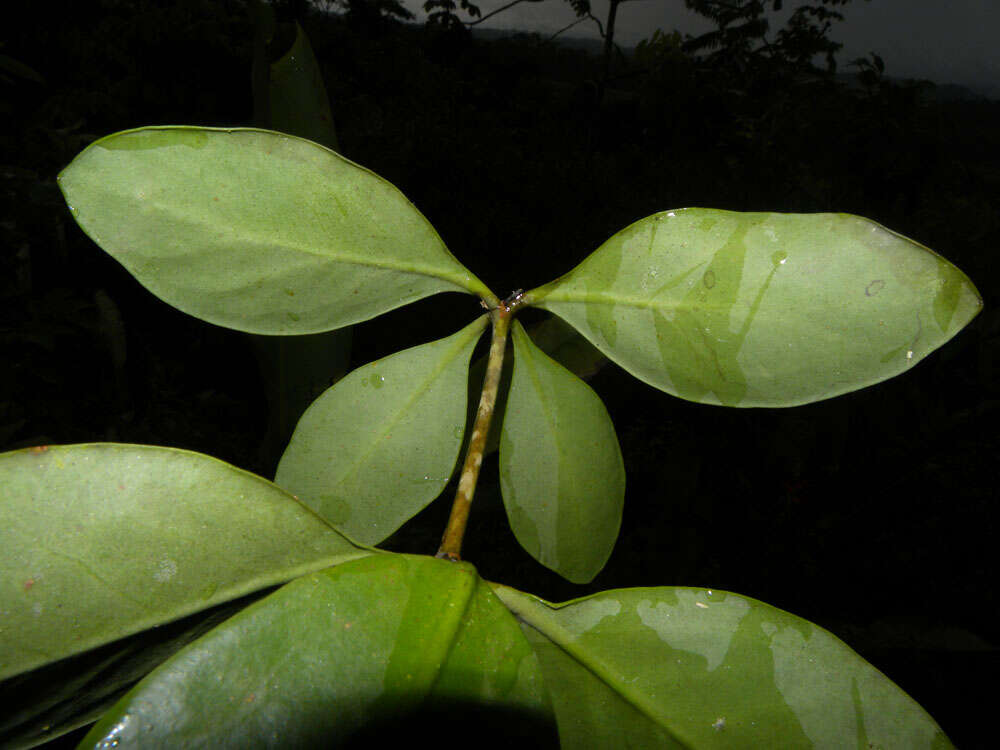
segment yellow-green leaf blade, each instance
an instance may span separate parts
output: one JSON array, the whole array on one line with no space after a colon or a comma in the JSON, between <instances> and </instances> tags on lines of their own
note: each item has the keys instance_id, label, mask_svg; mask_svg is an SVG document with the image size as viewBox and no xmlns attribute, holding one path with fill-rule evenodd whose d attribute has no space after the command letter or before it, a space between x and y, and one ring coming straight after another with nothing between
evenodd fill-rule
<instances>
[{"instance_id":1,"label":"yellow-green leaf blade","mask_svg":"<svg viewBox=\"0 0 1000 750\"><path fill-rule=\"evenodd\" d=\"M681 748L784 747L874 747L951 748L942 730L918 704L836 637L816 625L758 601L731 593L690 588L666 587L614 590L556 605L496 584L494 590L517 617L540 659L557 718L562 748L676 747Z\"/></svg>"},{"instance_id":2,"label":"yellow-green leaf blade","mask_svg":"<svg viewBox=\"0 0 1000 750\"><path fill-rule=\"evenodd\" d=\"M440 494L453 472L462 440L465 420L469 358L489 318L483 316L450 337L412 348L358 368L322 394L304 413L277 468L276 483L292 492L323 517L363 543L378 544Z\"/></svg>"},{"instance_id":3,"label":"yellow-green leaf blade","mask_svg":"<svg viewBox=\"0 0 1000 750\"><path fill-rule=\"evenodd\" d=\"M537 659L513 618L471 566L425 557L381 554L302 577L251 606L171 658L140 683L92 729L80 747L326 747L361 746L362 737L386 741L380 729L397 735L390 739L416 741L450 732L491 731L468 715L471 707L493 708L516 720L511 727L491 727L519 731L518 721L536 730L550 726L551 714ZM427 711L436 712L432 726L425 725Z\"/></svg>"},{"instance_id":4,"label":"yellow-green leaf blade","mask_svg":"<svg viewBox=\"0 0 1000 750\"><path fill-rule=\"evenodd\" d=\"M540 562L573 582L589 582L601 569L611 554L620 526L625 484L624 465L614 428L602 402L589 386L536 347L517 320L511 327L515 363L500 438L500 475L504 502L512 529L521 545Z\"/></svg>"},{"instance_id":5,"label":"yellow-green leaf blade","mask_svg":"<svg viewBox=\"0 0 1000 750\"><path fill-rule=\"evenodd\" d=\"M94 241L125 266L151 292L172 305L203 320L236 329L263 334L297 334L321 332L352 324L441 291L464 291L491 298L488 289L451 255L431 225L392 184L328 149L301 138L263 130L178 127L149 127L110 135L90 145L59 175L58 182L77 222Z\"/></svg>"},{"instance_id":6,"label":"yellow-green leaf blade","mask_svg":"<svg viewBox=\"0 0 1000 750\"><path fill-rule=\"evenodd\" d=\"M202 454L170 448L104 443L21 450L0 455L0 678L5 678L127 636L334 563L367 554L269 481Z\"/></svg>"},{"instance_id":7,"label":"yellow-green leaf blade","mask_svg":"<svg viewBox=\"0 0 1000 750\"><path fill-rule=\"evenodd\" d=\"M707 209L682 209L649 216L619 232L569 274L526 295L528 301L561 316L613 360L643 381L688 400L734 406L790 406L828 398L878 382L905 371L953 336L977 314L982 305L977 289L959 269L928 249L869 220L846 214L739 213Z\"/></svg>"}]
</instances>

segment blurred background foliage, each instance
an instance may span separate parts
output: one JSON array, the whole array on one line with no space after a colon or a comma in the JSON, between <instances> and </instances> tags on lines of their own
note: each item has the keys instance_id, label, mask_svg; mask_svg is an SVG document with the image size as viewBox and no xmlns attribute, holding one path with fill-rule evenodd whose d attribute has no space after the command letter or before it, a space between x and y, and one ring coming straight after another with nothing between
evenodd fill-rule
<instances>
[{"instance_id":1,"label":"blurred background foliage","mask_svg":"<svg viewBox=\"0 0 1000 750\"><path fill-rule=\"evenodd\" d=\"M471 3L435 0L415 19L395 0L288 1L274 3L281 29L300 21L323 68L342 153L394 182L427 215L454 253L499 295L545 283L568 270L613 233L649 213L684 206L804 212L841 211L865 215L936 250L968 273L985 297L986 309L966 332L912 372L872 389L793 410L729 410L685 403L654 391L607 365L590 381L612 411L627 465L628 491L622 535L608 567L590 587L571 586L534 563L512 540L497 493L494 462L488 461L465 545L483 575L558 600L616 586L690 584L739 591L814 620L842 636L928 708L959 746L977 747L975 722L987 703L956 687L996 667L996 477L1000 334L996 256L1000 241L1000 102L957 95L945 86L897 80L877 53L839 72L829 65L839 0L812 3L817 12L769 35L759 24L765 3L685 1L718 22L717 32L695 38L656 28L637 48L602 54L534 34L473 34ZM185 446L257 471L267 408L253 355L242 335L200 323L157 301L83 235L69 216L53 178L86 144L107 133L148 124L247 125L251 123L252 4L246 0L100 0L18 4L19 17L0 33L0 450L37 444L111 440ZM444 294L354 328L355 365L456 330L480 311L475 300ZM431 553L448 514L446 500L435 503L388 542L393 549ZM272 44L273 60L284 54L292 35L278 33ZM592 22L589 2L571 1L582 20ZM743 14L715 18L722 6L736 6Z\"/></svg>"}]
</instances>

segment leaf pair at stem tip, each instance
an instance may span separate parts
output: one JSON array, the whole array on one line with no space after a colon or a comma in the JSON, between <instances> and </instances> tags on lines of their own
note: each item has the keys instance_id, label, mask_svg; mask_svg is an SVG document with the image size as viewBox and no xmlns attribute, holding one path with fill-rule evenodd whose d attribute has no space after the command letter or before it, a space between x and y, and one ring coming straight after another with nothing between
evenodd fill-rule
<instances>
[{"instance_id":1,"label":"leaf pair at stem tip","mask_svg":"<svg viewBox=\"0 0 1000 750\"><path fill-rule=\"evenodd\" d=\"M796 405L824 399L884 380L906 370L958 332L982 308L979 295L964 273L927 248L865 219L845 214L738 213L709 209L681 209L657 213L622 229L569 273L549 284L500 300L451 254L427 220L393 185L324 147L292 136L261 130L164 127L122 132L92 143L59 177L59 183L82 228L154 293L172 305L210 322L262 334L304 334L344 327L441 291L476 294L491 313L495 342L520 307L535 306L556 314L612 361L656 388L691 401L740 407ZM462 442L469 357L488 320L485 315L452 336L364 365L324 393L303 416L279 466L276 481L361 542L379 543L440 493L452 475ZM500 440L500 476L507 514L518 540L536 559L573 581L589 581L609 558L620 523L624 484L621 454L607 412L588 385L540 351L517 322L510 327L515 358ZM459 473L456 527L446 532L441 554L456 557L471 495L484 450L474 440ZM478 432L484 441L497 394L493 393ZM486 368L498 376L504 350L501 346Z\"/></svg>"}]
</instances>

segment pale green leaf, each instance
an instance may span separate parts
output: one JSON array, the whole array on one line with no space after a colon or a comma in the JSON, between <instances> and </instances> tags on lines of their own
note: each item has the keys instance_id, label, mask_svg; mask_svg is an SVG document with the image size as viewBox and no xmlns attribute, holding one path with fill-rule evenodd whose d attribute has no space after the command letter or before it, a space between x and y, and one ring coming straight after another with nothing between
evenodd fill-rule
<instances>
[{"instance_id":1,"label":"pale green leaf","mask_svg":"<svg viewBox=\"0 0 1000 750\"><path fill-rule=\"evenodd\" d=\"M643 381L687 400L733 406L790 406L828 398L879 382L907 370L957 333L978 313L982 304L976 288L960 270L932 251L867 219L845 214L740 213L694 208L659 213L639 221L616 234L569 274L524 296L526 302L548 309L570 323L611 359Z\"/></svg>"},{"instance_id":2,"label":"pale green leaf","mask_svg":"<svg viewBox=\"0 0 1000 750\"><path fill-rule=\"evenodd\" d=\"M504 502L511 527L520 544L538 561L573 582L587 583L602 569L613 549L620 527L625 485L624 464L612 422L602 402L590 387L535 346L518 321L512 322L511 331L515 357L510 389L507 400L500 443L500 476Z\"/></svg>"},{"instance_id":3,"label":"pale green leaf","mask_svg":"<svg viewBox=\"0 0 1000 750\"><path fill-rule=\"evenodd\" d=\"M293 493L323 517L363 543L378 544L439 495L453 473L464 431L469 358L489 318L485 315L452 336L400 352L354 370L318 398L304 413L278 466L275 482Z\"/></svg>"},{"instance_id":4,"label":"pale green leaf","mask_svg":"<svg viewBox=\"0 0 1000 750\"><path fill-rule=\"evenodd\" d=\"M503 731L512 740L554 746L551 712L537 659L514 619L467 562L456 564L428 557L380 554L300 578L243 611L164 663L137 686L93 728L80 747L107 748L276 747L383 747L451 736L457 739L482 733L489 747L490 733Z\"/></svg>"},{"instance_id":5,"label":"pale green leaf","mask_svg":"<svg viewBox=\"0 0 1000 750\"><path fill-rule=\"evenodd\" d=\"M730 593L692 588L668 587L614 590L555 606L504 586L493 588L522 624L522 629L538 654L559 726L563 750L617 750L621 748L905 748L909 749L952 747L938 725L912 699L836 637L816 625L758 601Z\"/></svg>"},{"instance_id":6,"label":"pale green leaf","mask_svg":"<svg viewBox=\"0 0 1000 750\"><path fill-rule=\"evenodd\" d=\"M256 354L268 401L268 426L258 451L267 475L271 476L298 420L309 404L324 390L348 371L351 351L351 327L344 327L334 331L298 336L251 336L249 340ZM276 130L310 140L334 150L338 150L337 139L322 74L307 37L299 25L295 24L295 39L288 51L271 64L265 42L273 42L275 27L274 9L266 3L254 3L251 7L255 22L253 77L255 126Z\"/></svg>"},{"instance_id":7,"label":"pale green leaf","mask_svg":"<svg viewBox=\"0 0 1000 750\"><path fill-rule=\"evenodd\" d=\"M266 334L316 333L355 323L438 292L467 291L491 299L493 294L452 256L430 224L393 185L326 148L297 137L263 130L178 127L152 127L113 134L90 145L59 175L58 182L77 222L96 243L123 264L147 289L170 304L203 320L240 330Z\"/></svg>"},{"instance_id":8,"label":"pale green leaf","mask_svg":"<svg viewBox=\"0 0 1000 750\"><path fill-rule=\"evenodd\" d=\"M285 492L264 479L202 454L169 448L106 443L35 448L0 454L0 651L0 680L338 562L370 554L352 543Z\"/></svg>"}]
</instances>

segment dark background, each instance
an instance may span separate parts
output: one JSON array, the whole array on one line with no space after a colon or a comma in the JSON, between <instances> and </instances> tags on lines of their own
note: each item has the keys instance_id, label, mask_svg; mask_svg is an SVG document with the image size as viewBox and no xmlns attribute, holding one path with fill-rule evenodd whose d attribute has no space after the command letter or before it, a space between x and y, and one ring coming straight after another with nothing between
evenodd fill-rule
<instances>
[{"instance_id":1,"label":"dark background","mask_svg":"<svg viewBox=\"0 0 1000 750\"><path fill-rule=\"evenodd\" d=\"M610 588L678 584L737 591L812 620L839 635L922 704L959 747L988 747L995 691L985 690L997 671L996 533L1000 329L996 255L1000 233L1000 102L954 96L927 83L894 81L870 62L846 76L746 57L699 59L665 38L620 58L605 86L600 58L532 36L475 37L461 30L398 24L376 14L346 18L317 12L300 3L279 6L279 19L299 18L323 67L343 154L395 183L431 221L455 255L501 296L555 279L625 225L657 211L687 206L804 212L841 211L867 216L936 250L965 271L983 294L986 309L964 332L907 374L855 394L789 410L727 409L688 403L655 391L608 364L591 380L617 427L629 478L622 532L608 567L588 586L571 585L530 559L512 538L499 497L495 458L486 461L464 548L483 576L559 601ZM260 376L245 336L191 319L154 298L78 230L53 179L88 142L114 131L150 124L249 125L253 26L244 0L111 0L21 4L19 18L5 26L2 52L41 75L0 75L0 451L40 444L109 440L177 446L205 452L261 474L269 470L259 451L268 413ZM354 327L354 365L451 333L480 313L476 299L441 295ZM383 546L432 555L447 517L449 490Z\"/></svg>"}]
</instances>

